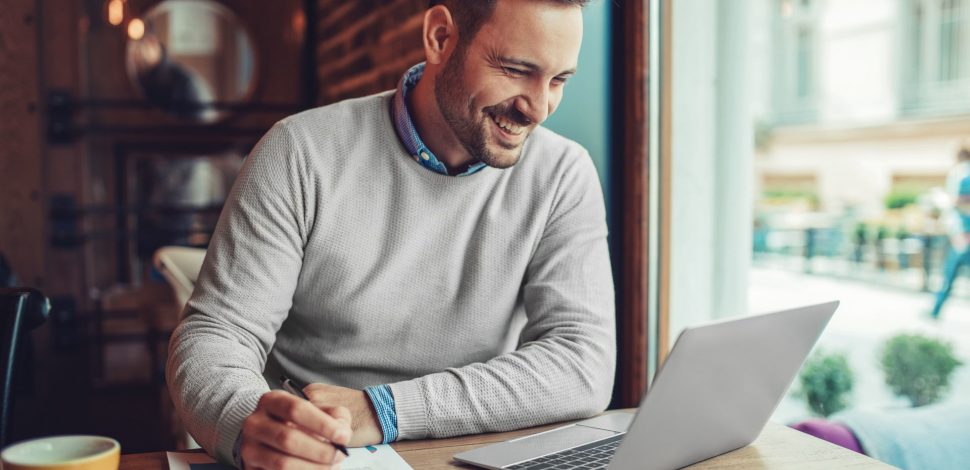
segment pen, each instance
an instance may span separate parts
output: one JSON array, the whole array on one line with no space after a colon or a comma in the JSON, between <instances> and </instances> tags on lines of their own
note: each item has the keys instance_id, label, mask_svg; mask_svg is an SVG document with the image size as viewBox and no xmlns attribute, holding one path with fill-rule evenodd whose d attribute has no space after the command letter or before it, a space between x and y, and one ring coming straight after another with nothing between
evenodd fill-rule
<instances>
[{"instance_id":1,"label":"pen","mask_svg":"<svg viewBox=\"0 0 970 470\"><path fill-rule=\"evenodd\" d=\"M282 383L282 387L288 392L309 402L309 398L302 392L303 387L298 385L296 382L288 378L284 374L280 378ZM349 452L345 446L337 443L331 442L332 445L346 456L349 456Z\"/></svg>"}]
</instances>

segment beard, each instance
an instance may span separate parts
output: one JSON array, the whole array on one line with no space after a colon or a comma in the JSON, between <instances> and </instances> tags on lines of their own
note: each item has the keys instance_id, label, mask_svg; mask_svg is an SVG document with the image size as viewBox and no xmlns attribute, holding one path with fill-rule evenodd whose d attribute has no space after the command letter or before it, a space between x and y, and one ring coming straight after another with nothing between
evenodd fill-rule
<instances>
[{"instance_id":1,"label":"beard","mask_svg":"<svg viewBox=\"0 0 970 470\"><path fill-rule=\"evenodd\" d=\"M528 126L532 122L510 104L499 104L483 108L481 118L477 120L473 117L479 114L471 100L463 79L463 70L468 47L459 45L444 66L435 83L434 94L438 107L445 121L467 153L472 157L474 163L480 162L495 168L507 168L516 164L521 156L522 145L500 142L496 145L505 151L495 152L488 148L487 128L491 125L488 121L495 117L501 117L520 126Z\"/></svg>"}]
</instances>

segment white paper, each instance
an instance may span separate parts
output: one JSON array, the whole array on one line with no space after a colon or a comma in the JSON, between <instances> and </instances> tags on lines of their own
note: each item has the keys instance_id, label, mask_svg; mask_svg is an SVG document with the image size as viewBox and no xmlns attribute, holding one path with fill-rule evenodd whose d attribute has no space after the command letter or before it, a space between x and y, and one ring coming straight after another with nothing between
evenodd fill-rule
<instances>
[{"instance_id":1,"label":"white paper","mask_svg":"<svg viewBox=\"0 0 970 470\"><path fill-rule=\"evenodd\" d=\"M350 457L344 460L340 465L341 470L412 470L412 467L406 463L392 447L388 445L376 445L363 448L349 448Z\"/></svg>"},{"instance_id":2,"label":"white paper","mask_svg":"<svg viewBox=\"0 0 970 470\"><path fill-rule=\"evenodd\" d=\"M350 455L340 465L341 470L413 470L390 445L376 445L363 448L348 448ZM206 454L199 452L168 452L169 470L228 470L234 467L218 463Z\"/></svg>"},{"instance_id":3,"label":"white paper","mask_svg":"<svg viewBox=\"0 0 970 470\"><path fill-rule=\"evenodd\" d=\"M223 464L217 462L204 452L167 452L169 466L169 470L227 470L234 469L234 467Z\"/></svg>"}]
</instances>

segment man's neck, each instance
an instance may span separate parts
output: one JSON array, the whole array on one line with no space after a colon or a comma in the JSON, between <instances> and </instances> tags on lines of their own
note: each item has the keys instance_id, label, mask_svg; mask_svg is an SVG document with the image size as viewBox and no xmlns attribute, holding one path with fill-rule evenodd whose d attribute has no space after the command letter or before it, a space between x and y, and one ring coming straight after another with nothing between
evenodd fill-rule
<instances>
[{"instance_id":1,"label":"man's neck","mask_svg":"<svg viewBox=\"0 0 970 470\"><path fill-rule=\"evenodd\" d=\"M412 120L420 138L431 151L448 169L450 174L458 173L474 161L456 137L442 115L437 105L434 93L434 80L427 71L407 96L407 104L411 114Z\"/></svg>"}]
</instances>

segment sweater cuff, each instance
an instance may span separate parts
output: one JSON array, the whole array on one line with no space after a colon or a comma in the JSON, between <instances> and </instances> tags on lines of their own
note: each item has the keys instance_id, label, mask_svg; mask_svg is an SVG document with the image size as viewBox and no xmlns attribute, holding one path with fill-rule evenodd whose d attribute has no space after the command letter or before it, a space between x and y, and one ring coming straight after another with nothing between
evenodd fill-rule
<instances>
[{"instance_id":1,"label":"sweater cuff","mask_svg":"<svg viewBox=\"0 0 970 470\"><path fill-rule=\"evenodd\" d=\"M394 398L389 386L385 385L364 388L365 392L369 398L377 416L383 435L383 444L388 444L395 441L398 436L397 417Z\"/></svg>"},{"instance_id":2,"label":"sweater cuff","mask_svg":"<svg viewBox=\"0 0 970 470\"><path fill-rule=\"evenodd\" d=\"M410 381L400 382L389 385L394 397L397 417L398 440L409 439L423 439L429 436L429 422L423 394L417 380Z\"/></svg>"},{"instance_id":3,"label":"sweater cuff","mask_svg":"<svg viewBox=\"0 0 970 470\"><path fill-rule=\"evenodd\" d=\"M217 425L217 439L214 457L218 460L235 465L241 469L241 456L237 456L237 442L241 442L240 438L243 424L246 418L250 416L257 407L260 396L259 394L243 398L229 406Z\"/></svg>"}]
</instances>

